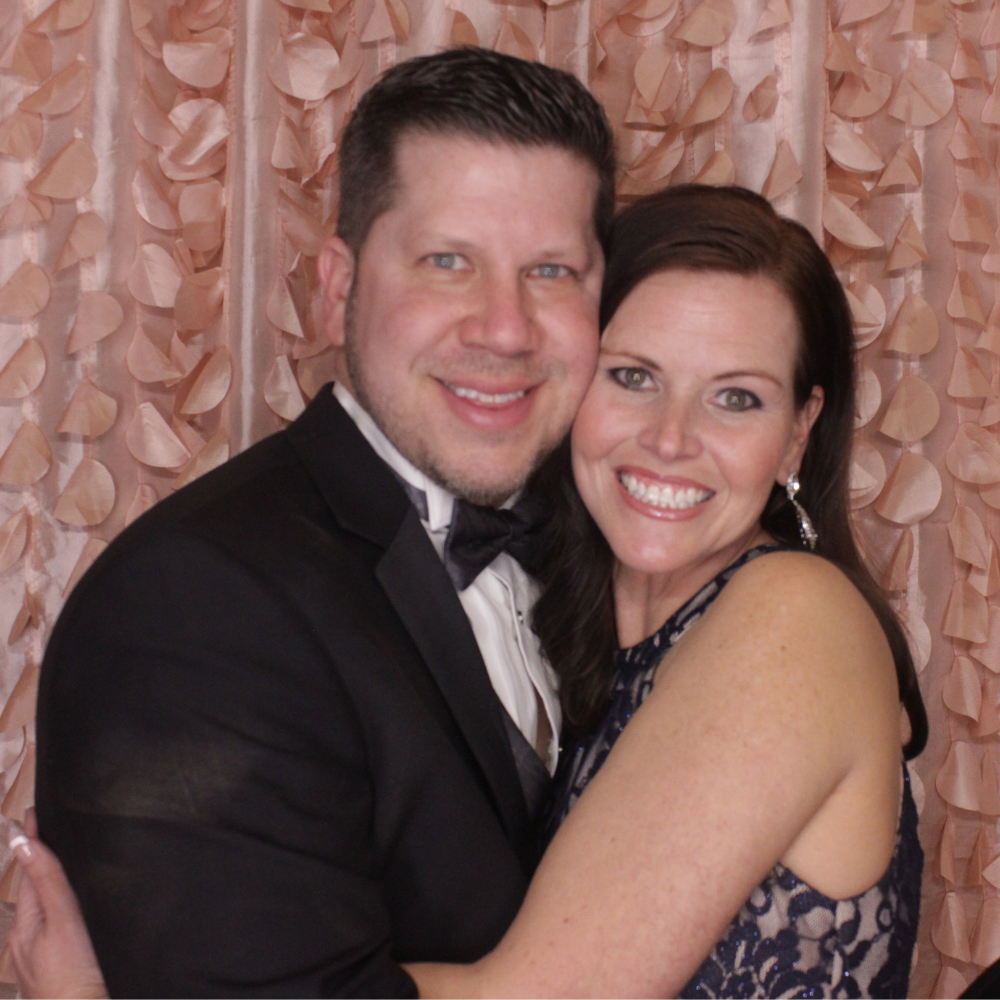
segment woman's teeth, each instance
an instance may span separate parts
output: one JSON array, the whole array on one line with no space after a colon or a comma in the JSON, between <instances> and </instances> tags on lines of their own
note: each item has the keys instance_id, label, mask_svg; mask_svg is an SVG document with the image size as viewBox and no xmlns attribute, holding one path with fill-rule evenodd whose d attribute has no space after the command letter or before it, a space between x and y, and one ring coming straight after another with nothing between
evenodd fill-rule
<instances>
[{"instance_id":1,"label":"woman's teeth","mask_svg":"<svg viewBox=\"0 0 1000 1000\"><path fill-rule=\"evenodd\" d=\"M524 397L527 390L520 390L515 392L491 394L480 392L476 390L445 383L450 390L460 397L488 405L500 405L512 402Z\"/></svg>"},{"instance_id":2,"label":"woman's teeth","mask_svg":"<svg viewBox=\"0 0 1000 1000\"><path fill-rule=\"evenodd\" d=\"M675 489L668 485L646 485L633 476L625 474L618 478L630 496L642 502L661 509L682 510L691 508L705 501L712 495L712 491L691 487L684 489Z\"/></svg>"}]
</instances>

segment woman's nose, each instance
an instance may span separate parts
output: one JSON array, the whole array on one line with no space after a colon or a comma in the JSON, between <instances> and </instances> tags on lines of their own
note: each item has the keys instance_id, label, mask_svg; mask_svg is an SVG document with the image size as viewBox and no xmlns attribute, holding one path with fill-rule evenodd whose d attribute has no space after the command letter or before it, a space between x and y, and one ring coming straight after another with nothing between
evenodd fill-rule
<instances>
[{"instance_id":1,"label":"woman's nose","mask_svg":"<svg viewBox=\"0 0 1000 1000\"><path fill-rule=\"evenodd\" d=\"M657 406L655 413L650 413L651 419L639 436L639 444L653 451L661 460L668 461L696 456L701 450L702 446L697 425L697 418L692 406L684 400L665 400Z\"/></svg>"}]
</instances>

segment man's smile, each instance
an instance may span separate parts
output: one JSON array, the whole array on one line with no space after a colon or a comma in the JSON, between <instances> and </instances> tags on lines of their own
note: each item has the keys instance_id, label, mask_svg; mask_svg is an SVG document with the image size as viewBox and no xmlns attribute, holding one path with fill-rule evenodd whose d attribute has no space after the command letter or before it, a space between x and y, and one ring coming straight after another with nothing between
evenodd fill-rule
<instances>
[{"instance_id":1,"label":"man's smile","mask_svg":"<svg viewBox=\"0 0 1000 1000\"><path fill-rule=\"evenodd\" d=\"M530 388L510 392L498 393L487 393L468 387L458 386L441 379L443 385L457 396L487 406L503 406L524 398Z\"/></svg>"}]
</instances>

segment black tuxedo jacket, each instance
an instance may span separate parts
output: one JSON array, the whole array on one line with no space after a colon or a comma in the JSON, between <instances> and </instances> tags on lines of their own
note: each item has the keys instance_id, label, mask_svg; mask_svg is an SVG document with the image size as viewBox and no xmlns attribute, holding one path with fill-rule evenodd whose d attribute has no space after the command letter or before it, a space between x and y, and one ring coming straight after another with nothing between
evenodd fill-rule
<instances>
[{"instance_id":1,"label":"black tuxedo jacket","mask_svg":"<svg viewBox=\"0 0 1000 1000\"><path fill-rule=\"evenodd\" d=\"M42 837L58 852L77 892L113 996L415 996L414 984L397 963L410 960L472 961L494 946L517 911L536 860L536 841L495 693L456 593L407 496L326 387L297 422L158 505L115 539L72 593L48 643L39 690L37 805Z\"/></svg>"}]
</instances>

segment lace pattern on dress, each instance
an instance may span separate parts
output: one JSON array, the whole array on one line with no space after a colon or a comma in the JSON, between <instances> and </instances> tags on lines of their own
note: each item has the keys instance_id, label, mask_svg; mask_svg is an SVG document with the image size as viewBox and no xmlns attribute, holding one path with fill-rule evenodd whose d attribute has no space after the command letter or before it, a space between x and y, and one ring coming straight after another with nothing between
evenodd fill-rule
<instances>
[{"instance_id":1,"label":"lace pattern on dress","mask_svg":"<svg viewBox=\"0 0 1000 1000\"><path fill-rule=\"evenodd\" d=\"M883 877L862 895L838 901L821 894L778 863L744 905L721 940L679 995L684 998L759 997L906 997L918 922L923 854L917 835L917 812L904 765L903 804L893 857Z\"/></svg>"},{"instance_id":2,"label":"lace pattern on dress","mask_svg":"<svg viewBox=\"0 0 1000 1000\"><path fill-rule=\"evenodd\" d=\"M863 894L840 902L822 895L779 863L755 890L680 996L685 997L905 997L918 922L923 855L917 835L917 815L904 765L903 801L893 857L882 879ZM735 561L675 613L654 635L617 654L611 706L595 733L561 755L550 837L603 763L622 730L652 688L658 664L667 651L705 612L737 570L753 559L779 547L771 545L754 548Z\"/></svg>"}]
</instances>

